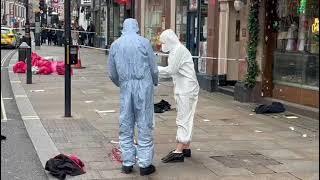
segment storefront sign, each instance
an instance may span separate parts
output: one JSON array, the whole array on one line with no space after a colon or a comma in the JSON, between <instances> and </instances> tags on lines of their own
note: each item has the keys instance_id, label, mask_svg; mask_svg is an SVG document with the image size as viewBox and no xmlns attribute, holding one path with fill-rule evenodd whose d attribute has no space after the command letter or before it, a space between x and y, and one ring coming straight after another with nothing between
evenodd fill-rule
<instances>
[{"instance_id":1,"label":"storefront sign","mask_svg":"<svg viewBox=\"0 0 320 180\"><path fill-rule=\"evenodd\" d=\"M314 23L312 25L312 32L315 33L319 33L319 19L317 18L315 18Z\"/></svg>"},{"instance_id":2,"label":"storefront sign","mask_svg":"<svg viewBox=\"0 0 320 180\"><path fill-rule=\"evenodd\" d=\"M189 0L189 11L197 11L198 7L198 0Z\"/></svg>"}]
</instances>

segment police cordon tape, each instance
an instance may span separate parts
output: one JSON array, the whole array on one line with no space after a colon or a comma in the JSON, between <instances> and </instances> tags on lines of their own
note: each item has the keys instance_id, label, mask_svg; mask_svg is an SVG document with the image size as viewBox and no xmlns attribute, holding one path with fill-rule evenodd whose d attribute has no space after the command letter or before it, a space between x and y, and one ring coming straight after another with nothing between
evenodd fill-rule
<instances>
[{"instance_id":1,"label":"police cordon tape","mask_svg":"<svg viewBox=\"0 0 320 180\"><path fill-rule=\"evenodd\" d=\"M217 60L221 60L234 61L244 61L247 59L242 59L226 58L216 58L212 57L196 56L192 56L192 58L199 59ZM91 49L106 51L110 51L110 49L100 48L88 46L82 45L77 45L80 47ZM168 54L160 52L155 52L156 57L157 56L168 57Z\"/></svg>"},{"instance_id":2,"label":"police cordon tape","mask_svg":"<svg viewBox=\"0 0 320 180\"><path fill-rule=\"evenodd\" d=\"M219 60L234 61L246 61L246 59L240 58L241 59L229 58L219 58L213 57L197 56L192 56L192 58L197 59ZM91 49L106 51L110 51L110 49L100 48L89 46L81 45L77 45L80 47ZM155 52L155 55L158 56L164 57L168 57L168 54L160 52ZM44 28L46 29L62 31L64 31L64 29L48 28ZM97 34L95 32L79 31L75 30L71 30L71 31L78 32L90 33L94 33ZM19 29L24 30L24 28L12 28L15 29ZM34 27L31 27L31 29L34 29Z\"/></svg>"},{"instance_id":3,"label":"police cordon tape","mask_svg":"<svg viewBox=\"0 0 320 180\"><path fill-rule=\"evenodd\" d=\"M63 29L52 28L44 27L46 28L40 27L40 29L57 30L55 31L66 31ZM81 32L91 34L98 34L95 32L90 32L84 31L74 30L70 30L73 32ZM11 29L20 30L25 30L25 28L13 28ZM30 27L30 29L35 29L35 27Z\"/></svg>"}]
</instances>

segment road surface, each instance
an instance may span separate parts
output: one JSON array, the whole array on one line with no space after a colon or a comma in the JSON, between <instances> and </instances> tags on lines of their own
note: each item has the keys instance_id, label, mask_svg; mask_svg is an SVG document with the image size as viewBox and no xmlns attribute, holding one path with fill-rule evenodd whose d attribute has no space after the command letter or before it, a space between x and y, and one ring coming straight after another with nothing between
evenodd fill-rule
<instances>
[{"instance_id":1,"label":"road surface","mask_svg":"<svg viewBox=\"0 0 320 180\"><path fill-rule=\"evenodd\" d=\"M7 140L1 142L1 180L13 180L17 179L26 180L44 180L48 179L44 169L42 166L35 149L26 130L23 122L19 113L12 91L9 79L8 72L8 68L9 60L14 50L1 50L1 134L6 136Z\"/></svg>"}]
</instances>

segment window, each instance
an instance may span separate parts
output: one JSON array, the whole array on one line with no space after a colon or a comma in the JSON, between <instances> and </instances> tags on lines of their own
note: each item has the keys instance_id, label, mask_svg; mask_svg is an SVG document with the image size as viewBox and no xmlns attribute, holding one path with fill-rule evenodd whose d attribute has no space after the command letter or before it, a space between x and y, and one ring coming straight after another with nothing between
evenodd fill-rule
<instances>
[{"instance_id":1,"label":"window","mask_svg":"<svg viewBox=\"0 0 320 180\"><path fill-rule=\"evenodd\" d=\"M319 0L301 0L300 2L295 0L278 0L278 6L277 13L279 20L278 26L276 29L278 33L277 42L277 49L279 50L274 52L273 72L273 77L274 83L279 84L296 87L305 88L313 90L319 90L319 14L318 16L319 8Z\"/></svg>"},{"instance_id":2,"label":"window","mask_svg":"<svg viewBox=\"0 0 320 180\"><path fill-rule=\"evenodd\" d=\"M182 43L186 44L187 25L187 16L188 0L177 0L176 3L176 33Z\"/></svg>"},{"instance_id":3,"label":"window","mask_svg":"<svg viewBox=\"0 0 320 180\"><path fill-rule=\"evenodd\" d=\"M278 0L278 9L277 11L279 19L278 35L277 42L277 48L284 51L297 52L308 52L316 54L320 53L319 52L319 31L315 28L314 28L319 21L319 0L310 0L298 2L293 0Z\"/></svg>"},{"instance_id":4,"label":"window","mask_svg":"<svg viewBox=\"0 0 320 180\"><path fill-rule=\"evenodd\" d=\"M155 50L160 50L161 44L160 46L159 39L160 34L164 29L165 31L165 13L164 15L165 9L164 10L165 5L165 1L152 0L148 0L147 2L146 0L145 15L145 37L151 40L152 45Z\"/></svg>"},{"instance_id":5,"label":"window","mask_svg":"<svg viewBox=\"0 0 320 180\"><path fill-rule=\"evenodd\" d=\"M13 15L13 4L11 2L9 5L9 14L12 15Z\"/></svg>"},{"instance_id":6,"label":"window","mask_svg":"<svg viewBox=\"0 0 320 180\"><path fill-rule=\"evenodd\" d=\"M118 5L120 4L114 3L112 7L110 7L110 16L108 20L109 35L108 38L108 44L110 44L118 38L120 37L121 33L122 26L124 19L124 17L125 7L123 6Z\"/></svg>"}]
</instances>

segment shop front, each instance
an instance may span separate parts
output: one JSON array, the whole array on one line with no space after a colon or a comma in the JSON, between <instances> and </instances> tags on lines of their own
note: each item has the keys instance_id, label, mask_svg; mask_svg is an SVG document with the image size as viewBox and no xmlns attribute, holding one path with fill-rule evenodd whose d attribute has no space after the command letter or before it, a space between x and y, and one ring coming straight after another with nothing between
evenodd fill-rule
<instances>
[{"instance_id":1,"label":"shop front","mask_svg":"<svg viewBox=\"0 0 320 180\"><path fill-rule=\"evenodd\" d=\"M160 51L160 49L161 45L159 41L159 37L162 31L163 31L167 28L166 24L170 21L170 13L169 11L165 9L170 9L170 3L167 1L149 0L145 0L145 4L144 19L144 36L151 41L154 50L156 51Z\"/></svg>"},{"instance_id":2,"label":"shop front","mask_svg":"<svg viewBox=\"0 0 320 180\"><path fill-rule=\"evenodd\" d=\"M121 32L123 23L126 18L133 17L134 15L134 0L110 0L108 4L106 12L107 12L107 17L109 17L105 20L106 24L106 34L107 32L106 38L107 36L106 46L109 47L115 40L121 36Z\"/></svg>"},{"instance_id":3,"label":"shop front","mask_svg":"<svg viewBox=\"0 0 320 180\"><path fill-rule=\"evenodd\" d=\"M186 46L187 38L187 20L188 4L188 0L176 0L176 8L175 13L176 11L175 20L175 31L180 41Z\"/></svg>"},{"instance_id":4,"label":"shop front","mask_svg":"<svg viewBox=\"0 0 320 180\"><path fill-rule=\"evenodd\" d=\"M299 1L287 0L280 0L276 5L274 0L266 0L266 25L265 23L266 38L265 65L262 89L263 87L264 96L270 96L274 98L291 102L312 107L319 107L319 0L303 0ZM274 7L277 7L276 12Z\"/></svg>"}]
</instances>

